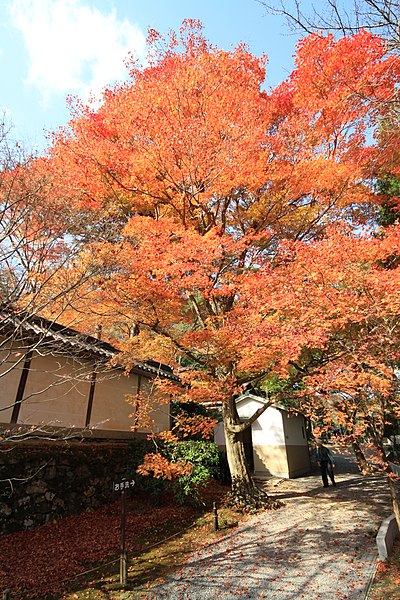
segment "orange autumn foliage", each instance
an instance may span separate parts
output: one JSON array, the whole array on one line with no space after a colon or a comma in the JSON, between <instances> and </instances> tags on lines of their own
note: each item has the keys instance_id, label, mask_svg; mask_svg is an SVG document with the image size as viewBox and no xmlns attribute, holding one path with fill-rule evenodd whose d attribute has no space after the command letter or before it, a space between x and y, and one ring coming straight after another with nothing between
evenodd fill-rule
<instances>
[{"instance_id":1,"label":"orange autumn foliage","mask_svg":"<svg viewBox=\"0 0 400 600\"><path fill-rule=\"evenodd\" d=\"M153 477L171 480L175 479L184 475L190 474L193 468L191 464L180 461L175 462L171 462L160 454L150 453L145 455L143 462L137 469L138 473L144 476L152 475Z\"/></svg>"},{"instance_id":2,"label":"orange autumn foliage","mask_svg":"<svg viewBox=\"0 0 400 600\"><path fill-rule=\"evenodd\" d=\"M389 322L397 315L397 265L389 270L380 265L399 244L396 227L381 238L364 234L364 228L379 201L372 184L387 151L372 140L396 95L400 72L398 59L388 55L380 38L363 31L355 36L336 41L330 36L311 35L298 45L294 72L272 92L264 91L265 57L256 58L243 45L228 53L212 46L205 38L199 23L187 20L178 34L165 39L152 31L149 38L149 64L143 68L131 63L129 82L105 91L103 104L96 110L76 103L70 124L54 138L48 163L72 204L99 218L109 214L109 235L87 246L81 260L97 265L100 273L89 284L84 302L76 302L76 309L96 312L96 317L135 325L133 334L119 340L123 361L152 357L172 363L181 377L182 387L165 381L161 389L184 400L222 402L226 434L235 434L240 425L233 400L249 386L271 375L287 377L293 361L300 360L305 350L326 351L343 343L343 354L379 362L379 348L387 347L390 359L398 354ZM329 226L344 221L358 230L343 230Z\"/></svg>"},{"instance_id":3,"label":"orange autumn foliage","mask_svg":"<svg viewBox=\"0 0 400 600\"><path fill-rule=\"evenodd\" d=\"M298 333L310 327L312 334L299 355L290 365L301 374L302 388L296 393L292 392L303 412L315 422L323 422L326 430L333 425L343 427L351 441L370 439L376 454L370 463L381 468L385 463L382 453L382 441L386 425L400 417L400 401L398 375L400 332L400 309L399 300L400 278L400 226L396 225L381 232L353 234L348 228L332 228L324 239L310 244L298 242L284 245L281 255L282 263L276 271L275 289L269 288L265 295L265 306L269 308L274 301L282 321L296 324Z\"/></svg>"},{"instance_id":4,"label":"orange autumn foliage","mask_svg":"<svg viewBox=\"0 0 400 600\"><path fill-rule=\"evenodd\" d=\"M193 438L193 437L207 440L213 439L214 429L217 423L216 419L202 415L195 415L190 417L180 413L175 419L173 430L177 432L181 438Z\"/></svg>"},{"instance_id":5,"label":"orange autumn foliage","mask_svg":"<svg viewBox=\"0 0 400 600\"><path fill-rule=\"evenodd\" d=\"M242 45L230 53L220 50L207 43L199 23L187 20L178 35L164 40L153 31L149 38L149 66L144 69L130 63L130 82L105 91L103 105L96 110L76 103L70 125L54 137L49 168L59 175L65 194L75 205L108 210L110 215L139 213L157 218L171 217L185 226L204 232L215 226L261 231L271 225L282 235L304 232L329 209L334 216L345 206L372 200L371 191L364 184L379 157L379 148L368 143L366 135L388 111L383 101L394 96L399 74L399 61L387 56L381 39L366 32L336 42L332 37L311 36L300 43L297 50L295 70L288 79L269 94L264 91L265 57L257 58Z\"/></svg>"}]
</instances>

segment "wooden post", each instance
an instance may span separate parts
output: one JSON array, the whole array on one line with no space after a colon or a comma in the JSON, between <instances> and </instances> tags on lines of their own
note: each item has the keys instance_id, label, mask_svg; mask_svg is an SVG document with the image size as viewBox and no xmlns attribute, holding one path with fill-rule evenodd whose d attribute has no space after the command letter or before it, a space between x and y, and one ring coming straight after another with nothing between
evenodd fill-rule
<instances>
[{"instance_id":1,"label":"wooden post","mask_svg":"<svg viewBox=\"0 0 400 600\"><path fill-rule=\"evenodd\" d=\"M121 517L120 540L120 583L124 588L127 584L127 553L125 547L125 536L126 514L126 492L124 488L121 493Z\"/></svg>"},{"instance_id":2,"label":"wooden post","mask_svg":"<svg viewBox=\"0 0 400 600\"><path fill-rule=\"evenodd\" d=\"M219 528L218 521L218 515L217 511L216 504L217 503L213 502L214 521L214 528L216 532Z\"/></svg>"}]
</instances>

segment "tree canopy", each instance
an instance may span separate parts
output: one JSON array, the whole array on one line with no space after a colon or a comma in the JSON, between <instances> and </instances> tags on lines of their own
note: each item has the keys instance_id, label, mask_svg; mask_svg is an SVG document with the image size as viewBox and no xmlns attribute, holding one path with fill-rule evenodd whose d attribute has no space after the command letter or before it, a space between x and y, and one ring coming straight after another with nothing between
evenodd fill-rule
<instances>
[{"instance_id":1,"label":"tree canopy","mask_svg":"<svg viewBox=\"0 0 400 600\"><path fill-rule=\"evenodd\" d=\"M253 420L241 423L234 403L238 395L267 376L289 377L294 363L304 370L304 355L312 351L315 368L327 357L338 373L344 363L367 364L369 377L391 367L397 359L398 264L383 268L390 244L397 254L398 236L397 226L379 235L367 233L381 200L374 183L387 157L388 145L382 141L381 127L396 96L400 72L399 62L379 37L365 31L337 40L314 33L298 43L293 74L272 91L265 91L266 59L253 56L244 45L229 52L213 47L204 36L200 23L186 20L178 34L164 38L152 30L148 40L148 64L144 68L131 61L129 82L105 91L102 105L96 109L74 102L70 123L55 136L44 165L55 178L57 192L95 224L106 222L108 226L91 227L87 243L74 267L95 265L97 270L84 289L82 298L67 299L69 306L116 327L122 320L127 326L118 343L127 366L134 356L150 356L173 363L183 381L180 388L164 385L163 392L172 392L184 400L221 402L232 478L252 487L239 435ZM334 371L318 371L327 384ZM304 374L317 376L309 364ZM384 345L387 359L378 358Z\"/></svg>"}]
</instances>

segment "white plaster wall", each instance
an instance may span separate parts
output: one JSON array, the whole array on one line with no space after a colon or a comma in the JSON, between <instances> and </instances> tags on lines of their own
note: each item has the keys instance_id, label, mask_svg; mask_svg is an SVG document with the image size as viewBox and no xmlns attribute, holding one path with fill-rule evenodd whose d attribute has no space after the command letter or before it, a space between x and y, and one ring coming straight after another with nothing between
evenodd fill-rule
<instances>
[{"instance_id":1,"label":"white plaster wall","mask_svg":"<svg viewBox=\"0 0 400 600\"><path fill-rule=\"evenodd\" d=\"M283 420L286 443L289 446L307 446L307 442L305 428L304 420L303 416L299 415L295 415L291 413L287 412L282 412Z\"/></svg>"},{"instance_id":2,"label":"white plaster wall","mask_svg":"<svg viewBox=\"0 0 400 600\"><path fill-rule=\"evenodd\" d=\"M282 415L281 411L273 407L269 407L252 425L252 435L253 445L267 446L280 445L285 445L285 439Z\"/></svg>"},{"instance_id":3,"label":"white plaster wall","mask_svg":"<svg viewBox=\"0 0 400 600\"><path fill-rule=\"evenodd\" d=\"M278 446L285 445L285 439L282 415L281 411L273 407L269 407L265 411L252 425L252 438L253 446ZM239 416L243 418L247 415L250 416L261 406L261 403L250 399L248 403L242 404L238 407ZM225 439L223 423L221 422L214 427L214 439L216 444L220 446L225 446Z\"/></svg>"},{"instance_id":4,"label":"white plaster wall","mask_svg":"<svg viewBox=\"0 0 400 600\"><path fill-rule=\"evenodd\" d=\"M137 430L140 432L147 432L151 431L157 433L161 431L165 431L170 429L170 406L169 399L166 398L164 402L156 402L152 399L152 403L154 407L149 413L149 422ZM147 398L152 398L156 392L154 379L141 376L140 392Z\"/></svg>"},{"instance_id":5,"label":"white plaster wall","mask_svg":"<svg viewBox=\"0 0 400 600\"><path fill-rule=\"evenodd\" d=\"M0 351L0 423L10 423L12 412L21 375L24 363L25 349L21 347L10 350L4 350ZM0 338L0 342L4 340Z\"/></svg>"},{"instance_id":6,"label":"white plaster wall","mask_svg":"<svg viewBox=\"0 0 400 600\"><path fill-rule=\"evenodd\" d=\"M37 351L32 358L18 419L18 425L47 425L70 428L84 428L85 424L94 362L89 360L77 360L66 354L42 356ZM127 432L131 431L133 420L131 416L135 411L134 406L128 402L128 396L134 397L138 390L138 375L132 373L127 375L120 369L105 369L96 376L90 425L92 429ZM15 347L10 351L0 351L0 423L10 423L13 408L24 362L24 348ZM149 398L149 404L154 403L154 408L149 412L153 425L145 424L139 431L144 432L169 430L170 424L169 398L164 402L156 403L151 398L154 392L154 379L141 374L141 393ZM16 364L21 357L21 364Z\"/></svg>"},{"instance_id":7,"label":"white plaster wall","mask_svg":"<svg viewBox=\"0 0 400 600\"><path fill-rule=\"evenodd\" d=\"M128 396L136 394L137 388L138 376L135 374L126 375L121 371L114 369L107 372L99 373L96 382L90 423L90 427L94 429L101 429L121 431L130 431L133 424L133 417L131 416L134 411L133 405L128 402Z\"/></svg>"},{"instance_id":8,"label":"white plaster wall","mask_svg":"<svg viewBox=\"0 0 400 600\"><path fill-rule=\"evenodd\" d=\"M237 404L237 411L241 419L247 419L251 417L262 405L262 403L250 397L244 399L240 399Z\"/></svg>"},{"instance_id":9,"label":"white plaster wall","mask_svg":"<svg viewBox=\"0 0 400 600\"><path fill-rule=\"evenodd\" d=\"M71 358L63 356L40 356L36 354L32 360L19 415L18 424L43 424L66 427L84 427L86 415L92 365L88 362L81 364Z\"/></svg>"}]
</instances>

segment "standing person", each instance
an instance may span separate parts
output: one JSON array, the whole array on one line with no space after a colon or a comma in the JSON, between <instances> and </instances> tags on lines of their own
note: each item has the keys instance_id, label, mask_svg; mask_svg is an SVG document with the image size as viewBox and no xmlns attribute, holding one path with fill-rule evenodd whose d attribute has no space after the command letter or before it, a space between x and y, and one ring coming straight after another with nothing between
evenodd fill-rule
<instances>
[{"instance_id":1,"label":"standing person","mask_svg":"<svg viewBox=\"0 0 400 600\"><path fill-rule=\"evenodd\" d=\"M328 475L331 480L333 485L336 486L333 469L334 465L333 458L331 452L328 448L323 445L321 440L316 440L317 450L317 461L319 465L321 470L321 475L324 487L329 487L328 479Z\"/></svg>"}]
</instances>

